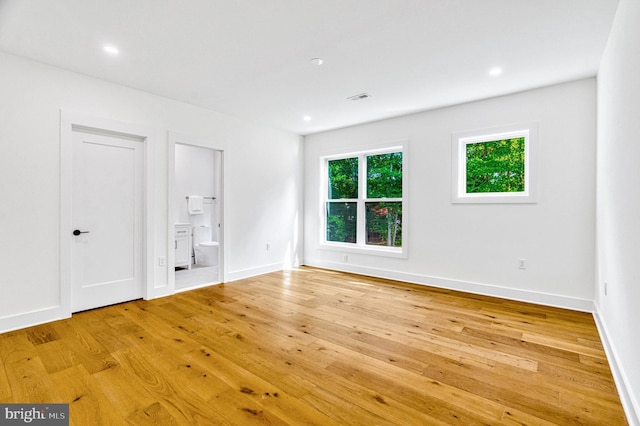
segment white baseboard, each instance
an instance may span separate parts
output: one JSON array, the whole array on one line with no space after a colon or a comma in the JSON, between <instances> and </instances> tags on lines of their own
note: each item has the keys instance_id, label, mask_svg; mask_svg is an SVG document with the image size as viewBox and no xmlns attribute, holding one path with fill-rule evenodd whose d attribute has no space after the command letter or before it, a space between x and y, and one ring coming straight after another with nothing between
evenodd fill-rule
<instances>
[{"instance_id":1,"label":"white baseboard","mask_svg":"<svg viewBox=\"0 0 640 426\"><path fill-rule=\"evenodd\" d=\"M283 263L275 263L237 271L230 271L224 281L226 282L230 282L238 280L278 271L285 269Z\"/></svg>"},{"instance_id":2,"label":"white baseboard","mask_svg":"<svg viewBox=\"0 0 640 426\"><path fill-rule=\"evenodd\" d=\"M617 352L609 337L606 325L596 309L593 316L601 338L614 379L628 422L630 426L640 426L640 399L634 395L622 365L618 360Z\"/></svg>"},{"instance_id":3,"label":"white baseboard","mask_svg":"<svg viewBox=\"0 0 640 426\"><path fill-rule=\"evenodd\" d=\"M17 314L0 318L0 333L3 333L34 326L71 317L70 313L64 311L62 306L55 306L35 311ZM276 263L253 268L230 272L224 281L229 282L286 269L284 263ZM152 299L169 296L180 292L179 290L170 292L166 290L171 287L167 286L162 288L154 289L155 291L148 299Z\"/></svg>"},{"instance_id":4,"label":"white baseboard","mask_svg":"<svg viewBox=\"0 0 640 426\"><path fill-rule=\"evenodd\" d=\"M14 315L0 318L0 333L3 333L29 327L54 321L70 317L70 314L63 312L62 306L55 306L35 311L24 313Z\"/></svg>"},{"instance_id":5,"label":"white baseboard","mask_svg":"<svg viewBox=\"0 0 640 426\"><path fill-rule=\"evenodd\" d=\"M222 282L218 281L214 282L212 282L199 284L197 285L184 288L180 288L175 290L175 293L172 293L171 295L198 289L209 287L222 284Z\"/></svg>"},{"instance_id":6,"label":"white baseboard","mask_svg":"<svg viewBox=\"0 0 640 426\"><path fill-rule=\"evenodd\" d=\"M552 294L510 288L488 284L415 274L339 263L311 259L306 261L306 265L382 278L389 279L471 293L549 306L591 313L595 311L595 306L593 300L582 299Z\"/></svg>"}]
</instances>

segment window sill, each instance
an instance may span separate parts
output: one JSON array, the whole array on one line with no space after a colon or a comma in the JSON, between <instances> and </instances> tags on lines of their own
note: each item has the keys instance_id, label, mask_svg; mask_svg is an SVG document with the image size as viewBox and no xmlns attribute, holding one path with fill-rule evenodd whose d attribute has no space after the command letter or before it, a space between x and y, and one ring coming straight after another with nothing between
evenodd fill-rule
<instances>
[{"instance_id":1,"label":"window sill","mask_svg":"<svg viewBox=\"0 0 640 426\"><path fill-rule=\"evenodd\" d=\"M367 255L394 258L408 258L408 256L406 248L400 248L380 246L365 246L343 243L328 243L320 243L318 248L322 250Z\"/></svg>"},{"instance_id":2,"label":"window sill","mask_svg":"<svg viewBox=\"0 0 640 426\"><path fill-rule=\"evenodd\" d=\"M534 194L520 193L487 193L471 194L459 195L454 193L452 197L452 203L456 204L459 203L498 204L515 204L519 203L524 204L533 204L537 203L537 198Z\"/></svg>"}]
</instances>

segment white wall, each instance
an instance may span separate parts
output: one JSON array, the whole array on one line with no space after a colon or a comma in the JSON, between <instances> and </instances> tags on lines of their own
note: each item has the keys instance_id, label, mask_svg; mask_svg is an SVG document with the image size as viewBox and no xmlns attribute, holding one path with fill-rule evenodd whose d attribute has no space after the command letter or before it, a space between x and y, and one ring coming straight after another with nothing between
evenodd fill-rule
<instances>
[{"instance_id":1,"label":"white wall","mask_svg":"<svg viewBox=\"0 0 640 426\"><path fill-rule=\"evenodd\" d=\"M597 215L598 278L597 301L599 317L605 339L610 345L611 357L617 370L618 387L626 407L631 424L640 425L640 270L637 266L640 258L640 29L636 21L640 14L640 2L636 0L621 0L598 74ZM608 285L605 296L605 281Z\"/></svg>"},{"instance_id":2,"label":"white wall","mask_svg":"<svg viewBox=\"0 0 640 426\"><path fill-rule=\"evenodd\" d=\"M282 268L301 258L301 231L299 217L302 207L302 137L290 133L257 125L197 107L0 53L0 179L1 183L0 227L0 331L27 325L34 320L52 320L37 315L60 304L60 255L59 251L60 197L60 110L79 112L90 116L151 127L156 131L154 208L155 244L151 249L156 257L167 256L168 242L167 158L168 130L210 141L225 152L226 185L225 206L228 215L225 219L228 244L226 253L227 280ZM156 285L166 284L168 277L167 267L156 266L154 273ZM271 242L271 251L265 251L265 242Z\"/></svg>"},{"instance_id":3,"label":"white wall","mask_svg":"<svg viewBox=\"0 0 640 426\"><path fill-rule=\"evenodd\" d=\"M217 234L217 223L219 223L217 209L221 201L221 192L217 190L220 170L216 166L216 157L220 155L219 151L208 148L179 144L175 144L175 166L174 217L175 223L189 223L193 226L212 226L212 232L216 232L212 241L218 241ZM188 215L187 196L198 195L205 197L203 209L204 213L197 215ZM213 201L206 197L216 197Z\"/></svg>"},{"instance_id":4,"label":"white wall","mask_svg":"<svg viewBox=\"0 0 640 426\"><path fill-rule=\"evenodd\" d=\"M526 92L367 124L305 137L305 264L363 273L584 310L593 310L595 239L595 137L596 103L595 79L588 79ZM402 239L409 245L409 258L405 259L349 254L347 263L343 261L343 253L319 248L319 168L321 156L364 146L403 139L409 140L409 175L404 178L409 187L409 222ZM539 122L539 200L537 204L499 205L464 205L451 203L451 133L531 121ZM527 270L518 269L518 258L527 258Z\"/></svg>"}]
</instances>

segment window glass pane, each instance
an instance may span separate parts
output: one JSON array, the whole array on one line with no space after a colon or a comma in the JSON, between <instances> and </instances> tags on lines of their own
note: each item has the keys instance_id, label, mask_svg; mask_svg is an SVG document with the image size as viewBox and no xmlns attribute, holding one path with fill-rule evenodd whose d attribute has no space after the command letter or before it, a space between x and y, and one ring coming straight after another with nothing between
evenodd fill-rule
<instances>
[{"instance_id":1,"label":"window glass pane","mask_svg":"<svg viewBox=\"0 0 640 426\"><path fill-rule=\"evenodd\" d=\"M402 202L370 202L366 204L366 245L373 245L395 247L402 247Z\"/></svg>"},{"instance_id":2,"label":"window glass pane","mask_svg":"<svg viewBox=\"0 0 640 426\"><path fill-rule=\"evenodd\" d=\"M328 161L328 175L329 180L328 199L351 199L358 198L358 157Z\"/></svg>"},{"instance_id":3,"label":"window glass pane","mask_svg":"<svg viewBox=\"0 0 640 426\"><path fill-rule=\"evenodd\" d=\"M496 192L500 193L517 192L524 192L525 188L525 137L510 139L466 144L466 193L479 193Z\"/></svg>"},{"instance_id":4,"label":"window glass pane","mask_svg":"<svg viewBox=\"0 0 640 426\"><path fill-rule=\"evenodd\" d=\"M327 241L339 242L356 243L357 227L357 203L353 202L327 202L326 229L326 237Z\"/></svg>"},{"instance_id":5,"label":"window glass pane","mask_svg":"<svg viewBox=\"0 0 640 426\"><path fill-rule=\"evenodd\" d=\"M402 152L397 152L378 155L367 156L367 198L402 198Z\"/></svg>"}]
</instances>

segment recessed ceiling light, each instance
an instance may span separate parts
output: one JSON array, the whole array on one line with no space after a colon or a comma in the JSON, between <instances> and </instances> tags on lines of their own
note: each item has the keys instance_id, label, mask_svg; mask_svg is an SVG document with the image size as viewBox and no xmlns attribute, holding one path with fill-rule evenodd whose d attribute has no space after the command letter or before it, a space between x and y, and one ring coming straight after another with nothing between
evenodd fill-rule
<instances>
[{"instance_id":1,"label":"recessed ceiling light","mask_svg":"<svg viewBox=\"0 0 640 426\"><path fill-rule=\"evenodd\" d=\"M307 122L311 121L311 117L307 115L305 115L304 117L303 115L303 120Z\"/></svg>"},{"instance_id":2,"label":"recessed ceiling light","mask_svg":"<svg viewBox=\"0 0 640 426\"><path fill-rule=\"evenodd\" d=\"M322 65L324 63L323 59L319 58L313 58L312 60L311 58L311 63L318 66Z\"/></svg>"},{"instance_id":3,"label":"recessed ceiling light","mask_svg":"<svg viewBox=\"0 0 640 426\"><path fill-rule=\"evenodd\" d=\"M359 93L361 94L354 95L347 98L349 100L356 101L369 98L370 96L369 94L365 93Z\"/></svg>"},{"instance_id":4,"label":"recessed ceiling light","mask_svg":"<svg viewBox=\"0 0 640 426\"><path fill-rule=\"evenodd\" d=\"M116 46L108 44L107 44L103 46L103 48L104 52L112 56L115 56L119 54L119 50Z\"/></svg>"},{"instance_id":5,"label":"recessed ceiling light","mask_svg":"<svg viewBox=\"0 0 640 426\"><path fill-rule=\"evenodd\" d=\"M499 76L503 72L502 68L498 67L494 67L489 70L489 75L494 77Z\"/></svg>"}]
</instances>

